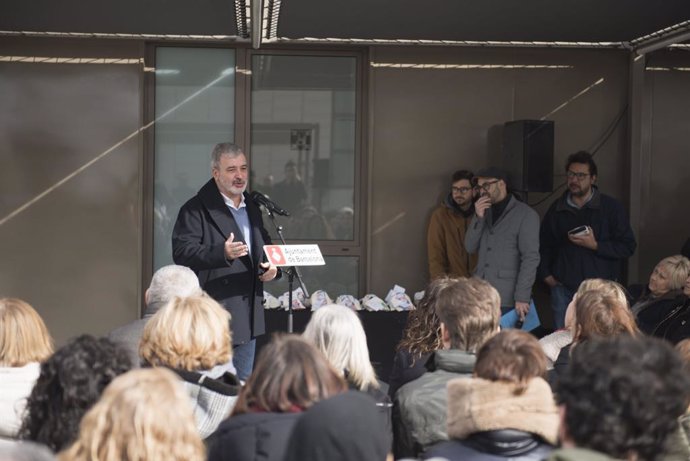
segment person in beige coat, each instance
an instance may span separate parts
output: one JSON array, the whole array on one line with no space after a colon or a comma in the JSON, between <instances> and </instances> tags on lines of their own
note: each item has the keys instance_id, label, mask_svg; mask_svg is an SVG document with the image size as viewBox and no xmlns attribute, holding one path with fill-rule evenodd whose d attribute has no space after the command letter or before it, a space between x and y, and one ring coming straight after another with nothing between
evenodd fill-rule
<instances>
[{"instance_id":1,"label":"person in beige coat","mask_svg":"<svg viewBox=\"0 0 690 461\"><path fill-rule=\"evenodd\" d=\"M477 258L476 254L471 254L466 250L464 242L466 232L474 212L474 204L473 173L466 170L460 170L453 173L451 191L434 211L430 220L427 236L428 260L429 271L431 280L445 275L453 277L469 277L476 266Z\"/></svg>"},{"instance_id":2,"label":"person in beige coat","mask_svg":"<svg viewBox=\"0 0 690 461\"><path fill-rule=\"evenodd\" d=\"M495 461L505 459L519 459L523 461L540 461L547 457L557 444L559 416L552 392L544 377L546 373L546 357L536 338L524 331L510 329L501 332L487 341L478 352L473 377L469 379L453 379L447 383L448 402L447 409L447 432L450 440L431 447L423 455L423 459L444 458L450 461Z\"/></svg>"}]
</instances>

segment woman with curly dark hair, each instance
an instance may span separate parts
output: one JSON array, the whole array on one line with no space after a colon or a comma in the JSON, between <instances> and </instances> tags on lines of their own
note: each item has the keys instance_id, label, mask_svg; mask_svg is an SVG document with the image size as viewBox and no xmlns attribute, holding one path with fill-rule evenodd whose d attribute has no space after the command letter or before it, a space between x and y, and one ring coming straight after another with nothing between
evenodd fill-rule
<instances>
[{"instance_id":1,"label":"woman with curly dark hair","mask_svg":"<svg viewBox=\"0 0 690 461\"><path fill-rule=\"evenodd\" d=\"M397 390L403 385L419 377L426 371L424 365L433 352L443 348L440 333L440 322L436 314L436 304L439 294L457 279L450 277L440 277L430 282L425 292L424 296L415 310L410 311L402 339L397 346L389 382L389 396L393 398Z\"/></svg>"},{"instance_id":2,"label":"woman with curly dark hair","mask_svg":"<svg viewBox=\"0 0 690 461\"><path fill-rule=\"evenodd\" d=\"M19 438L42 443L57 452L67 447L76 439L82 417L100 397L103 390L114 378L130 369L132 365L127 353L105 338L97 339L89 335L81 335L61 348L42 364L39 377L29 397L26 408L27 413L19 433Z\"/></svg>"}]
</instances>

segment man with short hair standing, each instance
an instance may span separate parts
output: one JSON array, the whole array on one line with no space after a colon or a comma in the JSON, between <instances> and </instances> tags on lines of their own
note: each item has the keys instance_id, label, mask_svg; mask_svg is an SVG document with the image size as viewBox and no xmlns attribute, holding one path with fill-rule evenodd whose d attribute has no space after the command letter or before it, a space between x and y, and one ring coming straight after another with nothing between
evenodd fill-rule
<instances>
[{"instance_id":1,"label":"man with short hair standing","mask_svg":"<svg viewBox=\"0 0 690 461\"><path fill-rule=\"evenodd\" d=\"M172 235L173 257L175 263L189 267L197 273L202 288L230 312L233 343L233 360L239 379L246 380L252 371L256 344L255 337L265 333L263 305L263 283L274 279L279 271L264 257L263 246L272 242L264 227L261 212L245 193L249 170L246 156L237 145L230 143L219 143L212 151L212 178L180 210Z\"/></svg>"},{"instance_id":2,"label":"man with short hair standing","mask_svg":"<svg viewBox=\"0 0 690 461\"><path fill-rule=\"evenodd\" d=\"M600 192L595 184L597 179L597 166L590 153L579 151L569 156L566 163L567 189L549 208L541 224L540 235L541 262L539 268L539 276L550 288L556 328L563 328L566 309L582 281L591 278L601 278L620 282L623 262L635 252L636 241L624 208L617 200Z\"/></svg>"},{"instance_id":3,"label":"man with short hair standing","mask_svg":"<svg viewBox=\"0 0 690 461\"><path fill-rule=\"evenodd\" d=\"M429 274L432 280L444 275L455 277L462 276L466 277L470 275L476 264L477 255L468 253L465 248L464 239L467 228L474 213L473 199L474 191L472 183L473 177L472 171L460 170L452 174L451 191L433 213L430 220L427 237Z\"/></svg>"},{"instance_id":4,"label":"man with short hair standing","mask_svg":"<svg viewBox=\"0 0 690 461\"><path fill-rule=\"evenodd\" d=\"M525 318L530 308L531 294L539 261L539 216L534 210L508 192L507 173L498 168L491 167L480 171L477 175L477 185L480 190L480 197L475 204L475 214L465 237L465 246L469 252L478 252L478 260L475 275L487 281L498 290L501 300L501 307L504 314L514 307L521 320Z\"/></svg>"}]
</instances>

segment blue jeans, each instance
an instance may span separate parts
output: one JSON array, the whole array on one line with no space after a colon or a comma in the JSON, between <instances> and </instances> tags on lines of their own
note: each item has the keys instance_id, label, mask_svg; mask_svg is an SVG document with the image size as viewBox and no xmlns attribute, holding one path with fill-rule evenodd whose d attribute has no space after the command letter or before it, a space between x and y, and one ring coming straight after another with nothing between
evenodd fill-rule
<instances>
[{"instance_id":1,"label":"blue jeans","mask_svg":"<svg viewBox=\"0 0 690 461\"><path fill-rule=\"evenodd\" d=\"M256 346L256 339L253 339L247 343L233 346L233 364L236 370L237 377L244 382L246 382L250 375L253 369Z\"/></svg>"},{"instance_id":2,"label":"blue jeans","mask_svg":"<svg viewBox=\"0 0 690 461\"><path fill-rule=\"evenodd\" d=\"M554 326L556 330L564 328L565 324L565 315L567 307L573 298L575 292L564 286L564 285L559 284L551 288L551 302L554 318Z\"/></svg>"}]
</instances>

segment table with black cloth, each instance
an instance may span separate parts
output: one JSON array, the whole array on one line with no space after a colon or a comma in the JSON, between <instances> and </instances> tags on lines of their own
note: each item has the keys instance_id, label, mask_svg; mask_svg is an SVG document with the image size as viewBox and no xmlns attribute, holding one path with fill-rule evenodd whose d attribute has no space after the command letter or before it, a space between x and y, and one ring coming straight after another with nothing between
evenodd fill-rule
<instances>
[{"instance_id":1,"label":"table with black cloth","mask_svg":"<svg viewBox=\"0 0 690 461\"><path fill-rule=\"evenodd\" d=\"M408 312L388 311L357 311L363 325L366 334L371 361L380 380L387 382L390 375L396 346L400 340L407 320ZM287 332L288 316L288 311L282 310L265 310L266 334L257 338L257 358L261 348L270 340L272 332ZM303 332L311 316L311 309L293 311L293 328L295 333Z\"/></svg>"}]
</instances>

